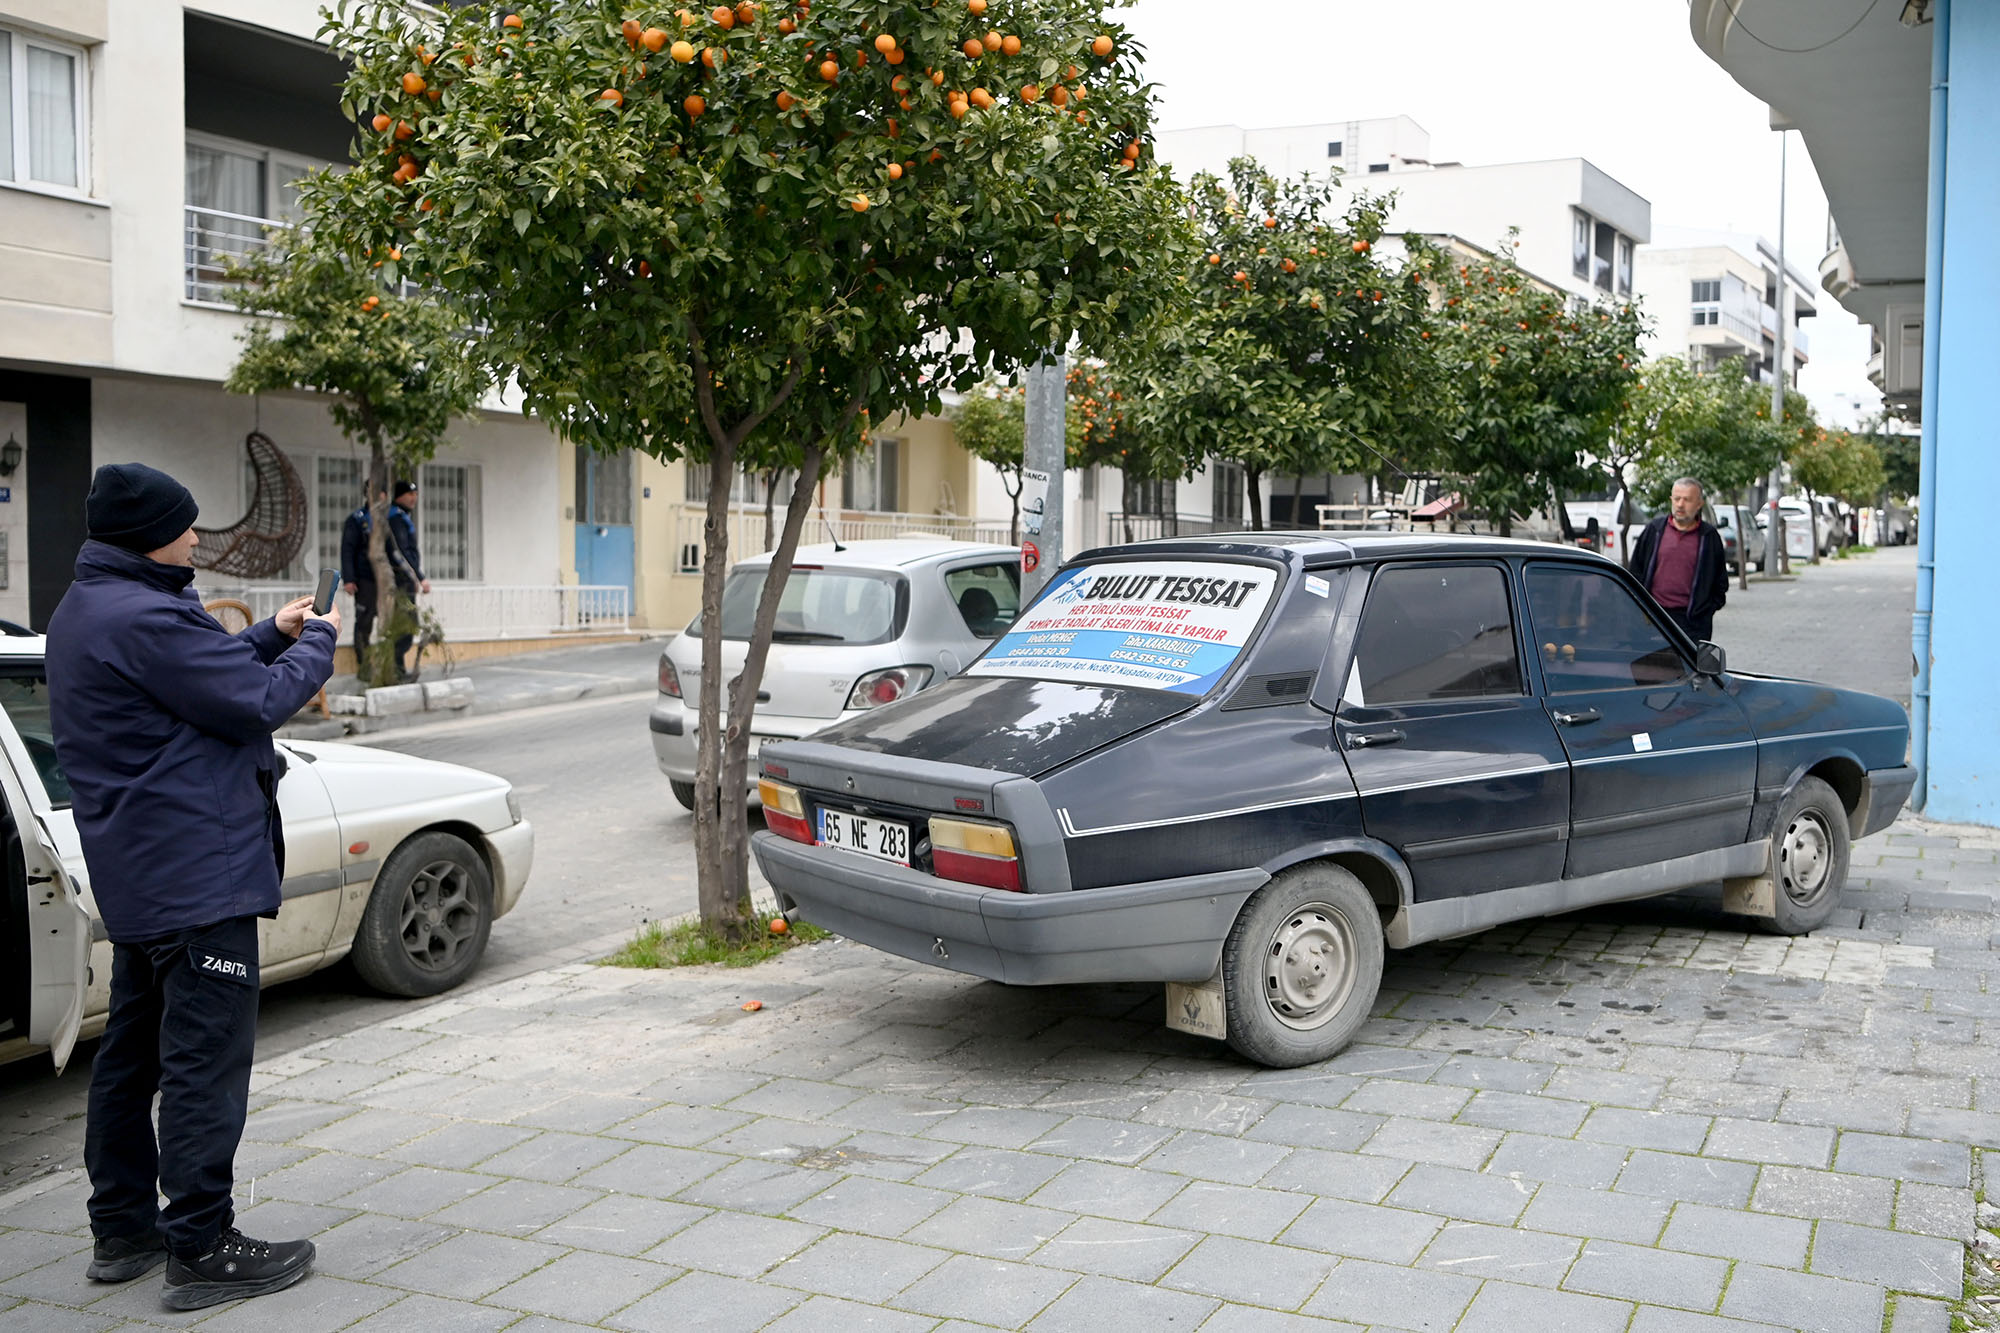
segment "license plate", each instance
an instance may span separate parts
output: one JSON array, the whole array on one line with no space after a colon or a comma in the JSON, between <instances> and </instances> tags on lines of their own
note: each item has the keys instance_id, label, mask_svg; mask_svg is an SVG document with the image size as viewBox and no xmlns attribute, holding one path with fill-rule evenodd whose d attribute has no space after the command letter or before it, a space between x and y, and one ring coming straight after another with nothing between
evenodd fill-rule
<instances>
[{"instance_id":1,"label":"license plate","mask_svg":"<svg viewBox=\"0 0 2000 1333\"><path fill-rule=\"evenodd\" d=\"M847 812L821 808L819 812L818 840L822 845L857 852L905 866L909 864L910 838L908 825Z\"/></svg>"}]
</instances>

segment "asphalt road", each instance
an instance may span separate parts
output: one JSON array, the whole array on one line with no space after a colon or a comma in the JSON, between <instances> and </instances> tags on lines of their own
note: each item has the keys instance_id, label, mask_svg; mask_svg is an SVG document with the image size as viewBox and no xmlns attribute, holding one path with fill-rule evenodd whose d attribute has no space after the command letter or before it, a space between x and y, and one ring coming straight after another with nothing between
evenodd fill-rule
<instances>
[{"instance_id":1,"label":"asphalt road","mask_svg":"<svg viewBox=\"0 0 2000 1333\"><path fill-rule=\"evenodd\" d=\"M654 763L645 722L653 695L640 693L447 722L382 734L369 744L492 771L514 782L536 831L536 860L525 895L515 911L495 924L483 966L468 985L477 988L561 962L604 956L645 921L692 912L696 905L691 816L674 801ZM1793 577L1736 591L1716 620L1716 636L1736 669L1812 678L1908 700L1915 548L1905 547L1798 570ZM0 1068L0 1189L22 1174L73 1163L79 1150L88 1045L59 1083L40 1059ZM259 1057L267 1059L394 1014L400 1003L368 993L339 967L265 992L260 1018Z\"/></svg>"}]
</instances>

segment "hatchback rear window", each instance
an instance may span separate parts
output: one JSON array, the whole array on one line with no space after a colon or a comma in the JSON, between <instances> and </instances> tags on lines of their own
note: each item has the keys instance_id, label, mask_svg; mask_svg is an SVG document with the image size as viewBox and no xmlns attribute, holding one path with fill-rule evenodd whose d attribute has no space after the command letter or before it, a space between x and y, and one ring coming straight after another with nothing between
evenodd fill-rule
<instances>
[{"instance_id":1,"label":"hatchback rear window","mask_svg":"<svg viewBox=\"0 0 2000 1333\"><path fill-rule=\"evenodd\" d=\"M907 582L901 576L887 572L805 566L791 569L781 593L773 629L773 643L874 644L897 638L907 612ZM748 640L769 567L755 567L733 570L725 581L722 597L722 637L726 640ZM686 632L693 637L703 637L702 618L698 613Z\"/></svg>"},{"instance_id":2,"label":"hatchback rear window","mask_svg":"<svg viewBox=\"0 0 2000 1333\"><path fill-rule=\"evenodd\" d=\"M1024 677L1100 685L1156 689L1200 695L1213 688L1253 638L1277 587L1278 572L1265 566L1201 560L1112 561L1064 570L996 643L968 670L968 674Z\"/></svg>"}]
</instances>

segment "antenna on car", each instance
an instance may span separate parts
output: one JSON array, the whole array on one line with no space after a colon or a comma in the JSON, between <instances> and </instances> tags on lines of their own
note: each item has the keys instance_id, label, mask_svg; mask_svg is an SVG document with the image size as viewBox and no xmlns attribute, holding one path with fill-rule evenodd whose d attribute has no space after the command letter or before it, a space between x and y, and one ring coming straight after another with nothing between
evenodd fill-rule
<instances>
[{"instance_id":1,"label":"antenna on car","mask_svg":"<svg viewBox=\"0 0 2000 1333\"><path fill-rule=\"evenodd\" d=\"M831 543L836 553L844 552L847 548L840 542L835 528L822 505L821 510L822 521L826 525Z\"/></svg>"}]
</instances>

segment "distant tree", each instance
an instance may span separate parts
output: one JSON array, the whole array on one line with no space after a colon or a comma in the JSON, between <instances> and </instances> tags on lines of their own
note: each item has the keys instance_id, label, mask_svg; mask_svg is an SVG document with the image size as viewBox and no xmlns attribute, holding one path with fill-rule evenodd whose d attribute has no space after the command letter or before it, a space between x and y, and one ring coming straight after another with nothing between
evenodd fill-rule
<instances>
[{"instance_id":1,"label":"distant tree","mask_svg":"<svg viewBox=\"0 0 2000 1333\"><path fill-rule=\"evenodd\" d=\"M967 393L949 414L956 443L968 453L994 467L1010 502L1010 543L1019 543L1019 512L1024 463L1025 417L1021 391L1011 386L982 385Z\"/></svg>"},{"instance_id":2,"label":"distant tree","mask_svg":"<svg viewBox=\"0 0 2000 1333\"><path fill-rule=\"evenodd\" d=\"M1875 445L1884 467L1884 495L1907 501L1920 493L1920 464L1921 438L1918 434L1888 429L1888 421L1877 422L1866 435Z\"/></svg>"},{"instance_id":3,"label":"distant tree","mask_svg":"<svg viewBox=\"0 0 2000 1333\"><path fill-rule=\"evenodd\" d=\"M1741 502L1745 491L1765 477L1785 443L1768 418L1768 390L1746 379L1729 364L1699 374L1672 358L1645 365L1628 410L1653 419L1656 440L1639 464L1637 492L1652 508L1666 505L1673 482L1684 475L1698 479L1713 500L1732 506L1739 545L1738 578L1747 588L1749 515Z\"/></svg>"},{"instance_id":4,"label":"distant tree","mask_svg":"<svg viewBox=\"0 0 2000 1333\"><path fill-rule=\"evenodd\" d=\"M1484 514L1505 534L1515 520L1545 505L1560 509L1562 495L1589 485L1594 473L1585 456L1601 456L1637 375L1642 319L1631 302L1573 309L1564 294L1545 289L1516 264L1511 236L1492 260L1444 265L1438 277L1438 366L1446 468L1462 480L1469 509Z\"/></svg>"},{"instance_id":5,"label":"distant tree","mask_svg":"<svg viewBox=\"0 0 2000 1333\"><path fill-rule=\"evenodd\" d=\"M242 336L243 350L225 385L230 392L251 393L304 390L327 396L333 421L346 437L369 453L363 501L371 510L368 556L379 599L379 627L367 662L356 663L364 680L395 679L395 639L414 629L415 611L394 578L386 548L391 479L411 474L441 446L452 419L471 414L491 381L472 351L465 317L430 295L407 297L394 282L395 249L375 258L351 252L336 220L325 217L311 188L305 225L276 234L271 247L232 265L237 304L255 317Z\"/></svg>"}]
</instances>

